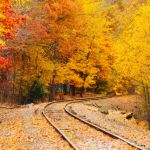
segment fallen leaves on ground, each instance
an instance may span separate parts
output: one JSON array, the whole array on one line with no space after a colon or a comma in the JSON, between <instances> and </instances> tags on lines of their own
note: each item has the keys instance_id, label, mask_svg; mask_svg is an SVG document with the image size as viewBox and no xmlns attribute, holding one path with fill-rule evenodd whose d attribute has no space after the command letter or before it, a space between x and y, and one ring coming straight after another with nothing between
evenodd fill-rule
<instances>
[{"instance_id":1,"label":"fallen leaves on ground","mask_svg":"<svg viewBox=\"0 0 150 150\"><path fill-rule=\"evenodd\" d=\"M43 108L44 104L40 104L40 105L33 106L32 110L29 108L19 108L11 110L1 109L0 110L0 114L6 114L0 117L2 121L0 125L0 150L28 150L26 149L33 150L69 150L71 149L67 142L63 140L61 136L57 133L53 127L49 125L45 119L41 114L41 110L39 109L37 113L33 112L38 108Z\"/></svg>"}]
</instances>

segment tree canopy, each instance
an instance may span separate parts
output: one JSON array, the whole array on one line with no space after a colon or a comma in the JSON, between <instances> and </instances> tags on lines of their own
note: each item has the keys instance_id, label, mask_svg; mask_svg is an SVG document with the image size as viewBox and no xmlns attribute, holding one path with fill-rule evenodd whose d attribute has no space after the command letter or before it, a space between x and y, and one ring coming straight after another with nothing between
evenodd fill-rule
<instances>
[{"instance_id":1,"label":"tree canopy","mask_svg":"<svg viewBox=\"0 0 150 150\"><path fill-rule=\"evenodd\" d=\"M150 76L150 60L150 47L149 43L150 39L150 6L148 0L138 1L139 0L129 1L121 0L117 1L97 0L53 0L49 1L45 0L41 1L33 0L2 0L0 7L0 80L3 82L10 82L12 86L13 95L18 98L23 97L29 97L31 89L36 81L47 87L50 85L65 84L81 89L82 93L86 89L95 89L94 91L107 93L112 92L119 94L125 94L134 86L138 87L149 86ZM45 88L46 91L48 92L48 88Z\"/></svg>"}]
</instances>

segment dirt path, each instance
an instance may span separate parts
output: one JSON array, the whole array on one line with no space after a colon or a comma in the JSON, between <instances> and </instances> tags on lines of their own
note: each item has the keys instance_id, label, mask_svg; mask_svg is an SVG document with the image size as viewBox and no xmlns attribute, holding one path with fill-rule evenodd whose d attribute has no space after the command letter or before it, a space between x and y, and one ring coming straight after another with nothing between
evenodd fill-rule
<instances>
[{"instance_id":1,"label":"dirt path","mask_svg":"<svg viewBox=\"0 0 150 150\"><path fill-rule=\"evenodd\" d=\"M65 150L69 150L71 149L67 142L64 140L62 138L55 130L52 126L50 126L42 115L41 112L45 104L39 104L41 105L30 106L26 108L19 108L10 110L6 109L0 109L0 121L1 119L0 128L0 150Z\"/></svg>"}]
</instances>

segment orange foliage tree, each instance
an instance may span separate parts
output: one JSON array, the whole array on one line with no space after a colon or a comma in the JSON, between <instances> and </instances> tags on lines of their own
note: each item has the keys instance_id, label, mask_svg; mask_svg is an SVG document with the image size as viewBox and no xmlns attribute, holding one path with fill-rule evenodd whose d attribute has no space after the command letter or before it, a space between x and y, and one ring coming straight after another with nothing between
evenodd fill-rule
<instances>
[{"instance_id":1,"label":"orange foliage tree","mask_svg":"<svg viewBox=\"0 0 150 150\"><path fill-rule=\"evenodd\" d=\"M17 26L21 23L21 19L19 15L17 13L13 8L12 5L12 1L10 0L2 0L0 6L0 37L1 35L0 42L0 69L9 67L9 66L11 62L11 58L12 58L8 53L8 45L10 41L14 38L17 31ZM9 52L10 54L10 51Z\"/></svg>"},{"instance_id":2,"label":"orange foliage tree","mask_svg":"<svg viewBox=\"0 0 150 150\"><path fill-rule=\"evenodd\" d=\"M21 23L23 18L20 16L14 8L13 5L13 1L11 0L1 0L0 5L0 83L1 81L0 88L0 99L7 99L8 95L10 96L12 94L8 94L11 93L12 89L11 89L12 87L10 83L11 82L10 77L12 75L10 71L12 70L13 56L13 48L11 47L11 43L15 38L18 28Z\"/></svg>"}]
</instances>

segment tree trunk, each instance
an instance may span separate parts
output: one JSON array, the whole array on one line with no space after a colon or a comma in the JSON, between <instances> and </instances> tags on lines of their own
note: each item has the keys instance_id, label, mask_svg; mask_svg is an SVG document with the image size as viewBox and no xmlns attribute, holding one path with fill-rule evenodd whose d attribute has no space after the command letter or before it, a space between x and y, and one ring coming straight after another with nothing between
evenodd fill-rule
<instances>
[{"instance_id":1,"label":"tree trunk","mask_svg":"<svg viewBox=\"0 0 150 150\"><path fill-rule=\"evenodd\" d=\"M31 103L35 102L34 101L32 93L33 93L33 89L34 89L37 83L37 81L35 80L29 90L28 96L29 94L28 98L28 102Z\"/></svg>"},{"instance_id":2,"label":"tree trunk","mask_svg":"<svg viewBox=\"0 0 150 150\"><path fill-rule=\"evenodd\" d=\"M16 57L14 56L13 69L13 88L12 86L13 94L13 98L15 98L15 90L16 76Z\"/></svg>"},{"instance_id":3,"label":"tree trunk","mask_svg":"<svg viewBox=\"0 0 150 150\"><path fill-rule=\"evenodd\" d=\"M80 96L83 97L84 91L84 86L82 86L80 92Z\"/></svg>"},{"instance_id":4,"label":"tree trunk","mask_svg":"<svg viewBox=\"0 0 150 150\"><path fill-rule=\"evenodd\" d=\"M52 80L49 84L49 101L53 101L55 96L54 82L55 78L55 70L54 73Z\"/></svg>"},{"instance_id":5,"label":"tree trunk","mask_svg":"<svg viewBox=\"0 0 150 150\"><path fill-rule=\"evenodd\" d=\"M149 125L149 130L150 128L150 101L149 90L149 86L147 84L145 88L146 88L145 92L146 90L146 95L147 101L146 99L147 111L147 118Z\"/></svg>"},{"instance_id":6,"label":"tree trunk","mask_svg":"<svg viewBox=\"0 0 150 150\"><path fill-rule=\"evenodd\" d=\"M84 86L85 82L85 81L88 75L84 74L83 75L83 83L81 89L80 95L82 98L85 90Z\"/></svg>"},{"instance_id":7,"label":"tree trunk","mask_svg":"<svg viewBox=\"0 0 150 150\"><path fill-rule=\"evenodd\" d=\"M67 95L67 84L63 84L63 94L66 95Z\"/></svg>"},{"instance_id":8,"label":"tree trunk","mask_svg":"<svg viewBox=\"0 0 150 150\"><path fill-rule=\"evenodd\" d=\"M49 96L48 97L50 102L54 100L54 95L53 88L53 84L49 83Z\"/></svg>"},{"instance_id":9,"label":"tree trunk","mask_svg":"<svg viewBox=\"0 0 150 150\"><path fill-rule=\"evenodd\" d=\"M148 85L144 85L143 83L143 88L145 101L146 109L147 119L149 126L149 130L150 128L150 99L149 90L149 86Z\"/></svg>"},{"instance_id":10,"label":"tree trunk","mask_svg":"<svg viewBox=\"0 0 150 150\"><path fill-rule=\"evenodd\" d=\"M22 87L23 83L23 79L25 66L24 61L23 62L21 69L21 76L19 86L19 103L21 104L25 104L25 98L23 96L23 88Z\"/></svg>"},{"instance_id":11,"label":"tree trunk","mask_svg":"<svg viewBox=\"0 0 150 150\"><path fill-rule=\"evenodd\" d=\"M76 89L74 85L71 85L70 88L71 88L71 92L72 96L75 96L76 94Z\"/></svg>"}]
</instances>

